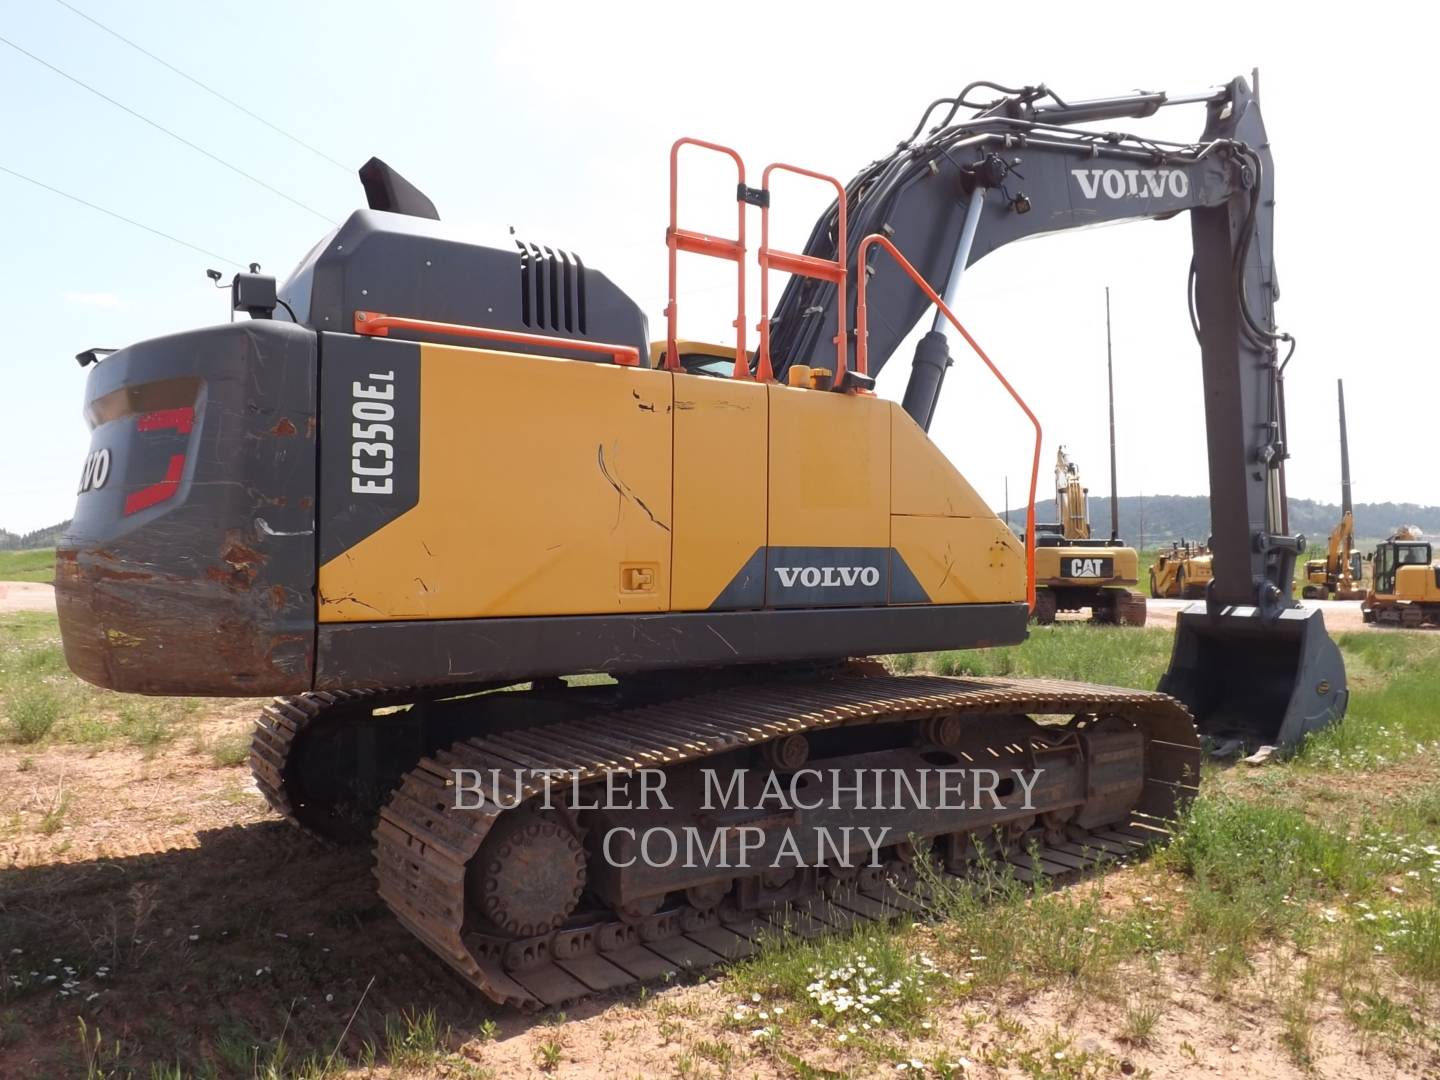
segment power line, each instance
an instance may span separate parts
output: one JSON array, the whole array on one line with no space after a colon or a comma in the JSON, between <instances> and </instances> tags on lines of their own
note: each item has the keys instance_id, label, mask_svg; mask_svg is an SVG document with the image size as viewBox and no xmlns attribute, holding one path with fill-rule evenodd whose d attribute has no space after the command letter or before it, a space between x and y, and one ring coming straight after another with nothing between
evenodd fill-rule
<instances>
[{"instance_id":1,"label":"power line","mask_svg":"<svg viewBox=\"0 0 1440 1080\"><path fill-rule=\"evenodd\" d=\"M236 101L134 42L95 18L64 0L54 1L139 52L254 120L349 174L353 172L351 167L318 149L297 136L273 123Z\"/></svg>"},{"instance_id":2,"label":"power line","mask_svg":"<svg viewBox=\"0 0 1440 1080\"><path fill-rule=\"evenodd\" d=\"M74 76L53 65L4 37L0 35L0 42L8 46L116 107L230 170L316 216L332 224L339 224L321 212L254 176L129 107L112 98Z\"/></svg>"},{"instance_id":3,"label":"power line","mask_svg":"<svg viewBox=\"0 0 1440 1080\"><path fill-rule=\"evenodd\" d=\"M0 171L67 199L207 256L220 260L243 269L245 264L227 256L211 251L150 226L93 203L4 166L0 164Z\"/></svg>"}]
</instances>

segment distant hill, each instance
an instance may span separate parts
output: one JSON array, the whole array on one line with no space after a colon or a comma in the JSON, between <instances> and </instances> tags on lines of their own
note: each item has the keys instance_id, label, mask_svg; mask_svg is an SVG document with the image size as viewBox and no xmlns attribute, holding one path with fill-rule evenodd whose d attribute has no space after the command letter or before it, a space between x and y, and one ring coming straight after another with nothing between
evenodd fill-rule
<instances>
[{"instance_id":1,"label":"distant hill","mask_svg":"<svg viewBox=\"0 0 1440 1080\"><path fill-rule=\"evenodd\" d=\"M58 524L26 534L16 534L0 528L0 551L23 550L54 547L63 532L71 522L67 520Z\"/></svg>"},{"instance_id":2,"label":"distant hill","mask_svg":"<svg viewBox=\"0 0 1440 1080\"><path fill-rule=\"evenodd\" d=\"M1121 536L1131 545L1151 547L1182 539L1204 540L1210 533L1208 496L1155 495L1119 497ZM1354 508L1356 538L1385 538L1399 525L1415 525L1427 534L1440 534L1440 507L1403 503L1357 503ZM1339 506L1306 499L1290 499L1290 530L1304 535L1312 545L1323 544L1340 517ZM1097 535L1108 531L1110 508L1108 496L1092 496L1089 503L1092 528ZM1037 514L1042 522L1054 518L1054 501L1037 503ZM1008 511L1012 527L1022 528L1024 507Z\"/></svg>"}]
</instances>

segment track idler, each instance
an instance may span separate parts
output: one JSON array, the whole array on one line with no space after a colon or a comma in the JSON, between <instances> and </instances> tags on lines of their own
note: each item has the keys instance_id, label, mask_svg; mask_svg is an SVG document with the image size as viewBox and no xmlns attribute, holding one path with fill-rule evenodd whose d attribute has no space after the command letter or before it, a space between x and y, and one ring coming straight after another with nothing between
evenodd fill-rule
<instances>
[{"instance_id":1,"label":"track idler","mask_svg":"<svg viewBox=\"0 0 1440 1080\"><path fill-rule=\"evenodd\" d=\"M467 867L467 899L477 912L506 935L526 937L555 930L575 910L586 884L586 855L580 839L556 813L526 811L502 817Z\"/></svg>"},{"instance_id":2,"label":"track idler","mask_svg":"<svg viewBox=\"0 0 1440 1080\"><path fill-rule=\"evenodd\" d=\"M1346 675L1339 649L1327 634L1321 610L1293 607L1266 617L1255 607L1230 607L1211 612L1201 603L1178 614L1171 664L1156 689L1183 702L1193 714L1198 731L1214 751L1268 745L1288 750L1296 748L1307 734L1318 731L1344 715L1348 699Z\"/></svg>"}]
</instances>

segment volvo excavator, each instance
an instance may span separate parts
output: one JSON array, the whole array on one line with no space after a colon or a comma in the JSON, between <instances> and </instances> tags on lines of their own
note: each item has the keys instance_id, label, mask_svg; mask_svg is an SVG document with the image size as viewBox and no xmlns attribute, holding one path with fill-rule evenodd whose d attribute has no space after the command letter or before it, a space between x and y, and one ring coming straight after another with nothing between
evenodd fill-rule
<instances>
[{"instance_id":1,"label":"volvo excavator","mask_svg":"<svg viewBox=\"0 0 1440 1080\"><path fill-rule=\"evenodd\" d=\"M1042 624L1054 623L1057 612L1090 608L1092 622L1143 626L1147 618L1144 597L1131 593L1127 586L1138 584L1138 552L1126 546L1118 539L1118 504L1112 494L1112 519L1110 539L1092 537L1088 505L1088 489L1082 484L1077 465L1068 457L1063 446L1058 449L1055 471L1057 522L1038 526L1036 541L1036 586L1035 621Z\"/></svg>"},{"instance_id":2,"label":"volvo excavator","mask_svg":"<svg viewBox=\"0 0 1440 1080\"><path fill-rule=\"evenodd\" d=\"M492 246L460 240L419 190L374 158L360 172L369 203L318 243L283 284L256 272L235 276L231 305L251 318L82 355L91 442L74 519L57 551L57 598L67 663L86 680L114 690L163 695L277 695L259 717L250 764L275 811L318 835L374 843L374 878L394 916L474 987L499 1002L532 1009L742 954L776 925L805 935L925 904L925 869L962 876L988 861L1032 878L1076 873L1159 838L1195 792L1203 737L1289 743L1345 710L1345 669L1318 616L1289 599L1300 539L1286 533L1285 434L1271 246L1275 174L1255 92L1239 79L1192 95L1149 93L1073 102L1046 88L975 83L929 107L913 132L847 183L777 163L754 178L737 151L687 138L672 147L667 332L653 364L641 308L595 266L562 249L507 237ZM1203 603L1180 615L1172 663L1156 693L1048 680L891 675L865 656L1021 644L1034 600L1034 457L1027 541L1022 544L927 437L954 343L999 373L953 312L963 273L987 252L1026 235L1190 213L1192 306L1204 379L1217 573ZM736 340L729 354L679 345L676 270L679 255L727 259L736 269ZM685 228L676 217L677 163L704 152L735 163L735 233L724 237ZM770 245L771 177L780 170L832 184L836 199L798 253ZM933 796L936 770L982 763L997 775L990 798L926 808L870 799L861 779L882 774ZM709 805L708 781L750 775L792 791L828 773L837 797L755 806ZM871 852L786 860L785 841L800 829L888 827ZM1174 143L1125 133L1116 125L1186 103L1205 110L1199 139ZM873 380L927 310L936 320L920 340L901 404L876 396ZM623 804L596 797L627 770L658 773L669 806ZM720 861L643 858L636 841L662 827L698 840ZM762 274L758 350L748 347L745 275L753 255ZM792 275L771 313L769 271ZM759 214L762 242L751 252L746 221Z\"/></svg>"}]
</instances>

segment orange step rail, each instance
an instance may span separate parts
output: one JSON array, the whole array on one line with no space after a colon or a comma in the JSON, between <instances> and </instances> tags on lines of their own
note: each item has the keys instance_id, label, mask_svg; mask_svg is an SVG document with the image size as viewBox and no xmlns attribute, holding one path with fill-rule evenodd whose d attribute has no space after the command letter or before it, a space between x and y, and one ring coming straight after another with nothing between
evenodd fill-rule
<instances>
[{"instance_id":1,"label":"orange step rail","mask_svg":"<svg viewBox=\"0 0 1440 1080\"><path fill-rule=\"evenodd\" d=\"M868 276L865 272L867 254L870 247L877 244L883 247L963 337L1029 419L1035 430L1035 442L1026 519L1025 545L1026 549L1027 601L1032 613L1036 602L1035 543L1035 503L1041 454L1042 432L1040 422L1012 386L941 298L889 239L880 234L870 234L862 241L857 256L857 368L863 373L867 371L868 331L866 300L866 285Z\"/></svg>"},{"instance_id":2,"label":"orange step rail","mask_svg":"<svg viewBox=\"0 0 1440 1080\"><path fill-rule=\"evenodd\" d=\"M760 337L756 376L759 381L774 381L773 366L770 354L770 313L768 287L768 275L771 268L790 273L832 282L838 287L838 332L835 339L837 358L834 370L834 385L841 386L845 371L848 351L846 332L846 202L844 186L834 177L793 165L777 162L766 166L762 175L761 240L758 256L761 279L761 318L758 326ZM837 247L838 259L832 260L772 249L769 244L770 176L777 170L815 179L832 185L836 189L838 210ZM865 374L863 362L856 360L860 373Z\"/></svg>"},{"instance_id":3,"label":"orange step rail","mask_svg":"<svg viewBox=\"0 0 1440 1080\"><path fill-rule=\"evenodd\" d=\"M639 366L640 360L638 347L450 323L388 315L371 311L356 310L354 320L354 331L361 335L385 337L391 329L448 336L479 338L499 342L537 346L555 350L576 351L610 356L616 364L623 366Z\"/></svg>"},{"instance_id":4,"label":"orange step rail","mask_svg":"<svg viewBox=\"0 0 1440 1080\"><path fill-rule=\"evenodd\" d=\"M665 355L661 365L665 370L677 371L681 369L677 344L677 258L680 251L732 260L737 264L737 283L736 354L732 378L751 379L746 349L745 302L745 258L746 188L744 163L737 151L722 145L684 136L672 144L670 156L670 212L666 238L668 253L667 333ZM735 162L738 176L737 194L738 214L736 238L727 239L680 228L678 224L678 157L681 147L687 145L725 154Z\"/></svg>"}]
</instances>

